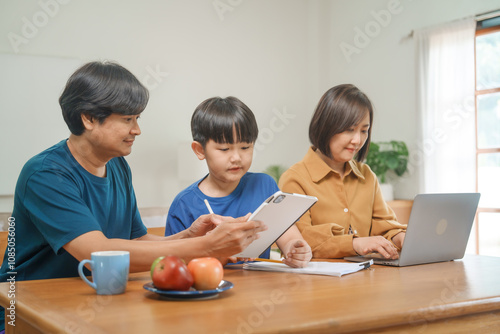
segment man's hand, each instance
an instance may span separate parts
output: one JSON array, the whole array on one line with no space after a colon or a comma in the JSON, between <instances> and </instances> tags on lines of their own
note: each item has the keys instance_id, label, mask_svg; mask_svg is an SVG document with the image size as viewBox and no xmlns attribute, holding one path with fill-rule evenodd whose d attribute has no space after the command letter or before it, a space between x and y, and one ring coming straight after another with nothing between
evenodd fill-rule
<instances>
[{"instance_id":1,"label":"man's hand","mask_svg":"<svg viewBox=\"0 0 500 334\"><path fill-rule=\"evenodd\" d=\"M288 242L284 248L283 254L285 255L285 259L283 261L287 266L298 268L306 267L312 257L312 252L310 247L305 240L301 239L293 239Z\"/></svg>"},{"instance_id":2,"label":"man's hand","mask_svg":"<svg viewBox=\"0 0 500 334\"><path fill-rule=\"evenodd\" d=\"M248 215L235 219L228 219L228 217L223 217L223 218L210 233L205 236L207 239L208 253L215 257L229 257L243 251L250 243L259 238L259 233L268 229L261 221L247 221L249 217L249 213Z\"/></svg>"},{"instance_id":3,"label":"man's hand","mask_svg":"<svg viewBox=\"0 0 500 334\"><path fill-rule=\"evenodd\" d=\"M360 255L365 255L372 252L376 252L389 259L397 259L399 256L397 250L391 242L381 236L373 236L371 237L363 237L353 238L353 247L356 252Z\"/></svg>"},{"instance_id":4,"label":"man's hand","mask_svg":"<svg viewBox=\"0 0 500 334\"><path fill-rule=\"evenodd\" d=\"M205 235L216 227L223 222L227 222L236 221L231 217L222 216L214 214L206 214L208 215L203 215L196 219L188 229L188 237L196 237Z\"/></svg>"}]
</instances>

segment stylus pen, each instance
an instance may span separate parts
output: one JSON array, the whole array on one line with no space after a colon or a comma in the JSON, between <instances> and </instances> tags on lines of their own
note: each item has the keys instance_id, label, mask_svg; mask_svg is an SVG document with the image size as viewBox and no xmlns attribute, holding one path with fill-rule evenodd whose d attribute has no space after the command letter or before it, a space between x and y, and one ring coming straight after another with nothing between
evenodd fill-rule
<instances>
[{"instance_id":1,"label":"stylus pen","mask_svg":"<svg viewBox=\"0 0 500 334\"><path fill-rule=\"evenodd\" d=\"M239 262L245 262L249 261L254 262L254 261L263 262L282 263L284 263L280 260L277 260L261 258L242 258L238 257L235 259Z\"/></svg>"},{"instance_id":2,"label":"stylus pen","mask_svg":"<svg viewBox=\"0 0 500 334\"><path fill-rule=\"evenodd\" d=\"M214 214L214 213L207 199L204 199L204 201L208 210L210 214Z\"/></svg>"}]
</instances>

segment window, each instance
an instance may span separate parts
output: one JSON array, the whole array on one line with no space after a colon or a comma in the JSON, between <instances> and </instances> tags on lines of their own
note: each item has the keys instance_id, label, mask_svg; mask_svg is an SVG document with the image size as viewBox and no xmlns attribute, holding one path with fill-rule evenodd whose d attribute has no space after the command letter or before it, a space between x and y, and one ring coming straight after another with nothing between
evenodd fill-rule
<instances>
[{"instance_id":1,"label":"window","mask_svg":"<svg viewBox=\"0 0 500 334\"><path fill-rule=\"evenodd\" d=\"M500 256L500 16L478 22L476 32L475 56L476 62L476 88L475 92L476 106L476 187L481 196L477 215L475 236L476 240L476 253L483 255L489 255Z\"/></svg>"}]
</instances>

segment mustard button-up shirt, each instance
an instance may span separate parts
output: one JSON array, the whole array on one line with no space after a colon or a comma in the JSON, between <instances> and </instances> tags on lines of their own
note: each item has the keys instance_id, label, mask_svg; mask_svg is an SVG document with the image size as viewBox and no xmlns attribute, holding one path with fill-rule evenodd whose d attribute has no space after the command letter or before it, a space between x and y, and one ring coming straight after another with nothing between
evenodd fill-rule
<instances>
[{"instance_id":1,"label":"mustard button-up shirt","mask_svg":"<svg viewBox=\"0 0 500 334\"><path fill-rule=\"evenodd\" d=\"M343 179L337 172L333 170L315 153L315 149L311 147L303 159L294 165L282 175L279 181L279 188L285 192L309 195L317 197L318 201L296 224L305 239L311 246L314 258L340 258L347 256L356 255L352 242L354 237L364 237L381 235L390 241L398 233L405 230L406 226L397 222L394 212L385 202L381 193L377 177L366 164L353 161L347 162Z\"/></svg>"}]
</instances>

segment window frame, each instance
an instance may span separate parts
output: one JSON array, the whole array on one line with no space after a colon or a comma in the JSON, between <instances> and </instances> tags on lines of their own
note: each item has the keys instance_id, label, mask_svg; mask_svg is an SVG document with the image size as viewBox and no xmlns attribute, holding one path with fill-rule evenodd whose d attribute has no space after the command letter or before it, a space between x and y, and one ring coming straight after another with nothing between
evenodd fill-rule
<instances>
[{"instance_id":1,"label":"window frame","mask_svg":"<svg viewBox=\"0 0 500 334\"><path fill-rule=\"evenodd\" d=\"M479 157L481 154L494 153L500 153L500 147L494 148L480 149L478 143L478 96L496 93L500 93L500 87L478 90L477 87L477 60L476 45L477 37L493 33L500 32L500 25L490 27L481 29L478 21L478 28L476 28L474 47L474 69L475 77L474 75L475 101L475 129L476 150L475 154L476 162L476 192L479 192ZM476 254L480 254L480 218L479 220L480 213L500 213L500 208L478 207L475 219L476 222L475 227L475 248Z\"/></svg>"}]
</instances>

